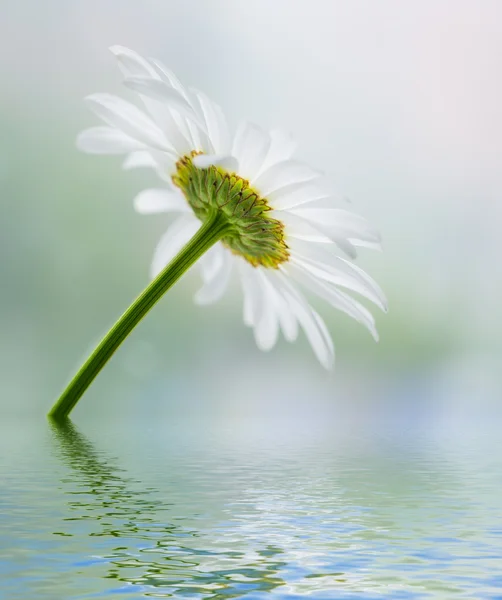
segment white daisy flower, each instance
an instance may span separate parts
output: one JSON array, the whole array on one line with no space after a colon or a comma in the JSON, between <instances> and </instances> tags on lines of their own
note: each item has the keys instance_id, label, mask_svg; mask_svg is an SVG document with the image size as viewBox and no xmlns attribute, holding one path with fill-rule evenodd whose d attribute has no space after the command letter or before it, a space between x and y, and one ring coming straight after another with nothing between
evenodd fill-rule
<instances>
[{"instance_id":1,"label":"white daisy flower","mask_svg":"<svg viewBox=\"0 0 502 600\"><path fill-rule=\"evenodd\" d=\"M242 123L231 137L222 109L201 92L183 86L173 73L156 60L146 59L125 47L115 46L110 49L116 57L127 87L138 93L145 110L118 97L107 94L93 94L85 100L106 125L83 131L78 138L78 147L85 152L103 154L126 154L124 169L147 166L155 169L165 184L162 188L143 190L134 200L135 209L142 214L173 212L179 214L161 239L155 251L151 269L151 276L155 278L194 235L212 211L217 211L227 224L226 234L199 260L203 285L194 298L198 304L217 302L225 292L233 271L240 277L244 298L244 323L253 329L257 345L261 350L269 350L276 344L280 330L288 341L294 341L302 327L321 365L330 369L334 359L334 346L324 321L308 302L301 289L311 292L366 326L374 338L378 339L373 315L346 291L356 292L386 312L386 298L376 282L344 256L355 258L357 247L380 248L380 235L361 217L339 207L340 199L330 189L321 173L293 158L296 145L290 137L276 130L268 132L251 123Z\"/></svg>"}]
</instances>

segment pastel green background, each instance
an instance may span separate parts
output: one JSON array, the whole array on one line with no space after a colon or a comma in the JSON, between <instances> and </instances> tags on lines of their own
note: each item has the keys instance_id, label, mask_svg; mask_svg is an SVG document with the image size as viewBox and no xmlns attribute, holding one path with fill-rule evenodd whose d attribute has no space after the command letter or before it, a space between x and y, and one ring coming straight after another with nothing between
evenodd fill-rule
<instances>
[{"instance_id":1,"label":"pastel green background","mask_svg":"<svg viewBox=\"0 0 502 600\"><path fill-rule=\"evenodd\" d=\"M382 230L385 253L362 252L359 262L382 284L389 297L390 313L376 315L381 341L377 346L361 326L319 304L338 346L335 372L324 373L303 338L293 346L282 341L270 354L260 353L242 322L242 299L237 284L218 306L194 307L191 298L199 282L196 271L183 279L146 318L99 377L77 409L80 417L149 414L158 421L176 414L307 416L372 423L375 418L425 419L432 424L481 415L489 419L500 414L501 296L502 84L501 4L496 1L421 2L231 1L27 1L1 0L0 39L0 207L0 416L43 415L99 337L147 283L151 254L170 217L142 217L133 212L132 199L141 188L160 185L152 173L121 171L119 158L82 155L75 148L75 134L98 121L84 108L82 97L96 91L125 94L108 45L121 44L161 59L187 84L203 90L221 104L234 127L242 117L289 131L299 140L299 156L330 175L336 189L351 199L354 207Z\"/></svg>"}]
</instances>

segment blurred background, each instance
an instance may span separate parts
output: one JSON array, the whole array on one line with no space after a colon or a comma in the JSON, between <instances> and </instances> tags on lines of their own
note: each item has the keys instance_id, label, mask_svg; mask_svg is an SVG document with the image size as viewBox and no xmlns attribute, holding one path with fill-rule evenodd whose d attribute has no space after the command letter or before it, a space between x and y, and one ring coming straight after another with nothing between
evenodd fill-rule
<instances>
[{"instance_id":1,"label":"blurred background","mask_svg":"<svg viewBox=\"0 0 502 600\"><path fill-rule=\"evenodd\" d=\"M199 283L197 270L185 277L141 323L96 381L77 410L82 415L153 415L160 420L174 414L320 417L328 423L370 424L379 419L432 426L445 420L500 417L502 341L501 193L502 187L502 4L496 0L402 2L398 0L304 1L299 0L125 1L0 0L0 69L2 77L0 100L0 276L0 415L43 416L95 343L148 282L148 269L154 248L170 217L140 216L133 211L132 199L141 188L159 186L153 172L121 172L121 158L82 155L74 147L77 132L98 122L85 108L81 98L94 91L127 94L108 46L118 43L163 60L186 85L198 87L222 105L233 127L243 118L291 132L299 140L299 156L329 174L337 190L351 199L354 210L370 219L382 231L385 253L362 252L358 262L386 289L390 314L376 316L381 342L376 346L362 326L320 304L337 346L337 364L332 374L322 371L303 336L295 346L281 341L271 353L260 353L242 322L242 299L237 283L220 304L197 308L190 300Z\"/></svg>"}]
</instances>

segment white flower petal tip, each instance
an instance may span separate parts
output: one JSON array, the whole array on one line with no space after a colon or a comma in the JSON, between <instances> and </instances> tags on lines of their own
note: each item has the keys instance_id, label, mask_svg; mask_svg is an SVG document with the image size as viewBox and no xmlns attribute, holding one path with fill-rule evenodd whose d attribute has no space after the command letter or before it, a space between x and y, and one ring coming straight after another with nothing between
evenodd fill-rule
<instances>
[{"instance_id":1,"label":"white flower petal tip","mask_svg":"<svg viewBox=\"0 0 502 600\"><path fill-rule=\"evenodd\" d=\"M212 166L220 167L230 172L237 172L239 168L239 163L235 157L227 155L209 155L201 154L194 157L192 161L195 166L202 169L206 169Z\"/></svg>"},{"instance_id":2,"label":"white flower petal tip","mask_svg":"<svg viewBox=\"0 0 502 600\"><path fill-rule=\"evenodd\" d=\"M334 370L335 362L335 358L333 355L329 360L324 363L321 363L321 364L324 368L326 371L330 372Z\"/></svg>"},{"instance_id":3,"label":"white flower petal tip","mask_svg":"<svg viewBox=\"0 0 502 600\"><path fill-rule=\"evenodd\" d=\"M272 166L277 163L290 159L293 155L297 147L297 142L291 134L278 129L274 129L270 131L271 144L267 158L267 167Z\"/></svg>"},{"instance_id":4,"label":"white flower petal tip","mask_svg":"<svg viewBox=\"0 0 502 600\"><path fill-rule=\"evenodd\" d=\"M288 159L273 165L269 168L263 171L254 183L256 187L265 198L272 193L277 191L290 185L310 181L321 177L322 173L296 160Z\"/></svg>"},{"instance_id":5,"label":"white flower petal tip","mask_svg":"<svg viewBox=\"0 0 502 600\"><path fill-rule=\"evenodd\" d=\"M252 123L245 122L240 125L235 136L232 150L232 154L238 161L240 175L251 182L253 182L257 175L264 170L265 163L271 144L271 136L256 125Z\"/></svg>"},{"instance_id":6,"label":"white flower petal tip","mask_svg":"<svg viewBox=\"0 0 502 600\"><path fill-rule=\"evenodd\" d=\"M76 147L81 151L92 154L121 154L128 153L143 148L144 145L123 133L123 132L115 128L103 126L96 126L83 131L77 136L76 143Z\"/></svg>"},{"instance_id":7,"label":"white flower petal tip","mask_svg":"<svg viewBox=\"0 0 502 600\"><path fill-rule=\"evenodd\" d=\"M383 252L384 250L382 242L375 242L364 240L349 238L349 241L355 246L362 248L368 248L366 249L374 250L379 252Z\"/></svg>"},{"instance_id":8,"label":"white flower petal tip","mask_svg":"<svg viewBox=\"0 0 502 600\"><path fill-rule=\"evenodd\" d=\"M137 53L121 45L116 44L116 45L109 46L109 50L114 56L118 57L123 56L130 57L134 57L134 58L139 56Z\"/></svg>"},{"instance_id":9,"label":"white flower petal tip","mask_svg":"<svg viewBox=\"0 0 502 600\"><path fill-rule=\"evenodd\" d=\"M152 155L147 151L138 150L132 152L127 155L122 164L122 168L125 170L129 170L137 168L156 168L157 164Z\"/></svg>"},{"instance_id":10,"label":"white flower petal tip","mask_svg":"<svg viewBox=\"0 0 502 600\"><path fill-rule=\"evenodd\" d=\"M140 55L132 50L120 45L115 45L108 48L118 61L119 67L125 77L144 76L157 77L154 66L150 62Z\"/></svg>"},{"instance_id":11,"label":"white flower petal tip","mask_svg":"<svg viewBox=\"0 0 502 600\"><path fill-rule=\"evenodd\" d=\"M167 265L196 232L200 226L200 222L191 214L182 216L175 220L166 232L161 238L155 250L150 270L150 274L151 278L156 277Z\"/></svg>"},{"instance_id":12,"label":"white flower petal tip","mask_svg":"<svg viewBox=\"0 0 502 600\"><path fill-rule=\"evenodd\" d=\"M363 218L356 214L342 209L332 208L321 209L317 208L310 209L301 207L293 211L296 215L312 223L323 231L328 235L336 238L343 237L357 241L368 242L372 244L381 244L381 239L380 234Z\"/></svg>"},{"instance_id":13,"label":"white flower petal tip","mask_svg":"<svg viewBox=\"0 0 502 600\"><path fill-rule=\"evenodd\" d=\"M207 278L204 285L194 296L194 302L199 305L209 305L219 300L224 294L227 288L230 278L232 267L232 262L226 251L223 256L223 260L220 264L218 269L211 274L211 277Z\"/></svg>"},{"instance_id":14,"label":"white flower petal tip","mask_svg":"<svg viewBox=\"0 0 502 600\"><path fill-rule=\"evenodd\" d=\"M197 124L201 129L205 130L205 125L200 121L193 108L185 98L181 94L181 93L164 81L150 77L127 77L124 81L124 85L140 94L147 96L168 106Z\"/></svg>"},{"instance_id":15,"label":"white flower petal tip","mask_svg":"<svg viewBox=\"0 0 502 600\"><path fill-rule=\"evenodd\" d=\"M191 213L190 208L181 192L171 191L160 189L146 189L139 193L134 200L134 207L136 211L141 214L156 214L166 212L170 212Z\"/></svg>"},{"instance_id":16,"label":"white flower petal tip","mask_svg":"<svg viewBox=\"0 0 502 600\"><path fill-rule=\"evenodd\" d=\"M224 155L229 155L231 147L231 140L226 119L221 107L212 101L204 94L196 89L190 91L194 99L193 105L196 106L196 110L200 114L206 125L208 147L206 152Z\"/></svg>"},{"instance_id":17,"label":"white flower petal tip","mask_svg":"<svg viewBox=\"0 0 502 600\"><path fill-rule=\"evenodd\" d=\"M114 44L110 46L109 45L108 49L112 54L116 55L122 52L123 51L129 51L128 48L125 47L119 44Z\"/></svg>"},{"instance_id":18,"label":"white flower petal tip","mask_svg":"<svg viewBox=\"0 0 502 600\"><path fill-rule=\"evenodd\" d=\"M323 173L295 159L296 143L290 135L278 130L265 131L253 123L242 123L232 137L222 109L202 92L184 86L171 71L156 59L145 57L121 45L112 45L109 50L115 57L126 87L138 95L139 106L109 94L93 94L86 99L87 106L102 120L102 125L82 132L77 139L77 148L89 154L124 154L123 169L149 167L158 175L164 187L143 190L134 200L134 208L139 214L175 213L179 215L159 241L151 264L151 276L156 277L199 229L203 218L216 207L232 229L198 261L203 284L194 297L195 304L207 305L219 300L227 290L232 272L238 271L243 291L243 321L253 332L257 347L270 352L281 334L287 342L294 342L303 331L317 359L325 369L332 370L335 359L335 348L325 323L304 296L304 291L317 296L330 306L343 312L366 327L375 340L379 340L374 318L367 308L351 295L361 296L385 312L389 311L387 300L379 285L361 269L339 254L355 259L358 248L382 250L380 234L364 219L344 209L350 200L333 192L331 184Z\"/></svg>"},{"instance_id":19,"label":"white flower petal tip","mask_svg":"<svg viewBox=\"0 0 502 600\"><path fill-rule=\"evenodd\" d=\"M118 97L108 94L97 93L87 96L84 100L91 110L106 123L110 126L118 129L136 141L160 150L171 151L172 148L159 127L144 113L134 105Z\"/></svg>"}]
</instances>

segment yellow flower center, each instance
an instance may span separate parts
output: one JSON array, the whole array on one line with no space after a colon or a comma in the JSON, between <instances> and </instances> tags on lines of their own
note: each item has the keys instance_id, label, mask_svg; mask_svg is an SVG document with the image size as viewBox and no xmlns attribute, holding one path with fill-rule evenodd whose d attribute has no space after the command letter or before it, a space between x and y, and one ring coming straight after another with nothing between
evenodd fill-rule
<instances>
[{"instance_id":1,"label":"yellow flower center","mask_svg":"<svg viewBox=\"0 0 502 600\"><path fill-rule=\"evenodd\" d=\"M235 253L246 259L251 265L275 268L289 259L289 250L284 239L284 225L278 220L266 215L270 208L265 198L261 198L257 192L251 188L248 181L235 174L229 173L218 167L214 166L204 169L195 167L192 161L194 154L180 158L176 165L177 171L172 178L174 184L180 188L197 217L202 221L206 220L209 212L215 209L222 212L231 226L229 232L222 239L222 243Z\"/></svg>"}]
</instances>

